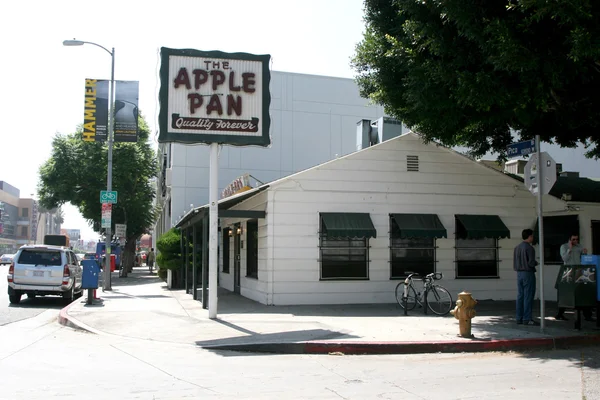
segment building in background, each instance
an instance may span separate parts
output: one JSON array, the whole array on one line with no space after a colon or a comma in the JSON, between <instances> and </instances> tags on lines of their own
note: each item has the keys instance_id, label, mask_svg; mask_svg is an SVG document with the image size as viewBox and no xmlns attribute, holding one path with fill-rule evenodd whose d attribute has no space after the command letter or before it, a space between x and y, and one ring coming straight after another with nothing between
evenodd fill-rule
<instances>
[{"instance_id":1,"label":"building in background","mask_svg":"<svg viewBox=\"0 0 600 400\"><path fill-rule=\"evenodd\" d=\"M44 210L40 208L38 202L32 198L21 198L19 189L3 181L0 181L0 254L9 253L14 253L23 245L30 244L43 243L44 234L60 234L60 226L63 220L62 214L62 210L59 208L52 210Z\"/></svg>"},{"instance_id":2,"label":"building in background","mask_svg":"<svg viewBox=\"0 0 600 400\"><path fill-rule=\"evenodd\" d=\"M271 102L270 107L272 145L268 148L223 146L219 156L219 194L238 177L248 174L260 182L269 182L356 151L356 122L364 119L375 120L385 115L382 107L373 105L367 100L360 97L358 88L353 79L331 77L272 71L270 87ZM159 145L160 169L157 185L157 203L160 211L153 236L155 240L172 227L190 208L208 203L209 171L209 146L163 143Z\"/></svg>"}]
</instances>

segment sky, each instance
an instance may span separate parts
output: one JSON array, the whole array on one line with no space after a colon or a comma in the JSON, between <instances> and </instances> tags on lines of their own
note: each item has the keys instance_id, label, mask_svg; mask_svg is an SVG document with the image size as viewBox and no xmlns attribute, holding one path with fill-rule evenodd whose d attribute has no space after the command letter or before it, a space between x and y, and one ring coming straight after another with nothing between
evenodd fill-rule
<instances>
[{"instance_id":1,"label":"sky","mask_svg":"<svg viewBox=\"0 0 600 400\"><path fill-rule=\"evenodd\" d=\"M84 78L110 79L111 56L97 46L66 47L61 44L66 38L97 43L110 50L115 49L115 80L139 80L139 107L150 125L151 131L156 133L159 108L157 99L160 47L185 48L272 55L271 70L351 78L355 75L350 66L350 60L363 33L363 0L245 0L209 1L106 0L101 2L53 0L3 2L0 8L0 33L3 55L0 64L0 139L2 154L0 165L0 179L20 189L21 197L36 197L39 167L50 157L52 139L56 133L69 134L83 121ZM64 229L80 229L84 241L98 238L75 207L68 204L63 207L65 215ZM156 137L153 137L153 147L157 146Z\"/></svg>"}]
</instances>

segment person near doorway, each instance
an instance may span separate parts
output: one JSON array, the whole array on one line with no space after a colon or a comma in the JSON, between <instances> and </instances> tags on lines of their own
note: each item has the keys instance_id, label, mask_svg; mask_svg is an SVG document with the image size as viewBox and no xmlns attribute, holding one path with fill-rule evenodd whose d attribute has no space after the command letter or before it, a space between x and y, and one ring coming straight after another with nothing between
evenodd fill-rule
<instances>
[{"instance_id":1,"label":"person near doorway","mask_svg":"<svg viewBox=\"0 0 600 400\"><path fill-rule=\"evenodd\" d=\"M532 245L533 239L533 231L530 229L523 229L522 236L523 241L514 248L513 267L517 274L517 290L516 313L516 320L517 324L540 326L540 324L532 319L532 311L536 288L536 267L538 263L535 258L535 251Z\"/></svg>"},{"instance_id":2,"label":"person near doorway","mask_svg":"<svg viewBox=\"0 0 600 400\"><path fill-rule=\"evenodd\" d=\"M581 254L587 254L587 249L582 246L579 242L579 236L576 232L569 236L569 241L561 246L560 250L560 254L563 261L564 265L577 265L581 264ZM555 317L556 320L566 320L568 319L564 316L565 308L559 308L556 316ZM592 321L592 310L589 308L584 308L583 312L585 320Z\"/></svg>"},{"instance_id":3,"label":"person near doorway","mask_svg":"<svg viewBox=\"0 0 600 400\"><path fill-rule=\"evenodd\" d=\"M147 255L147 264L151 273L152 273L153 269L155 258L154 248L151 248L149 253Z\"/></svg>"}]
</instances>

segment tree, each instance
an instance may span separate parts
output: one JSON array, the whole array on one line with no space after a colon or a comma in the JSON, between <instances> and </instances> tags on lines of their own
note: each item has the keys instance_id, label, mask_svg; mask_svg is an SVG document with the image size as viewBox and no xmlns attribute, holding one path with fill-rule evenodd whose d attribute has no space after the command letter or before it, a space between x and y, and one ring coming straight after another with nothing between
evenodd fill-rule
<instances>
[{"instance_id":1,"label":"tree","mask_svg":"<svg viewBox=\"0 0 600 400\"><path fill-rule=\"evenodd\" d=\"M41 206L50 209L69 202L77 208L88 222L100 224L101 217L100 190L106 190L107 174L107 144L99 142L83 142L82 137L82 126L76 132L68 135L57 134L53 139L51 156L40 168L40 180L38 186L38 192ZM138 119L138 141L134 143L115 142L113 148L112 189L118 191L118 202L112 206L112 233L115 223L127 224L127 236L122 262L122 275L127 276L127 269L133 266L137 239L149 230L155 219L153 204L155 189L151 181L157 174L156 155L149 142L149 128L141 114Z\"/></svg>"},{"instance_id":2,"label":"tree","mask_svg":"<svg viewBox=\"0 0 600 400\"><path fill-rule=\"evenodd\" d=\"M157 240L156 245L159 252L156 260L159 267L158 274L160 276L164 276L163 271L172 270L174 277L172 286L177 287L181 286L181 277L178 271L181 271L183 264L183 259L181 245L181 231L176 228L172 228L166 232Z\"/></svg>"},{"instance_id":3,"label":"tree","mask_svg":"<svg viewBox=\"0 0 600 400\"><path fill-rule=\"evenodd\" d=\"M471 147L473 155L481 155L490 150L505 154L507 145L511 143L511 130L519 131L524 140L539 134L542 140L570 148L582 143L588 147L587 157L599 157L600 93L600 2L592 0L498 0L494 1L460 0L419 1L413 0L365 0L366 28L363 39L357 46L352 65L358 74L357 81L362 95L383 106L388 114L401 120L428 140L436 140L448 146L461 145Z\"/></svg>"}]
</instances>

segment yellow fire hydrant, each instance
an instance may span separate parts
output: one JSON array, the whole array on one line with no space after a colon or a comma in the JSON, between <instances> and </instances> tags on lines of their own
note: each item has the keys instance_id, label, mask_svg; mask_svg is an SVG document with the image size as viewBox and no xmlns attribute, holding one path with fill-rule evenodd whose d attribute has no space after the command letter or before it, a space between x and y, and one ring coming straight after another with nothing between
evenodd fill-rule
<instances>
[{"instance_id":1,"label":"yellow fire hydrant","mask_svg":"<svg viewBox=\"0 0 600 400\"><path fill-rule=\"evenodd\" d=\"M455 316L455 318L459 320L459 332L460 336L472 338L473 336L471 332L471 319L475 317L476 313L474 308L477 303L477 301L472 297L471 293L465 292L464 291L458 294L458 298L455 309L450 311L451 314Z\"/></svg>"}]
</instances>

